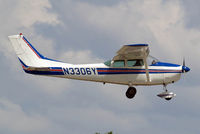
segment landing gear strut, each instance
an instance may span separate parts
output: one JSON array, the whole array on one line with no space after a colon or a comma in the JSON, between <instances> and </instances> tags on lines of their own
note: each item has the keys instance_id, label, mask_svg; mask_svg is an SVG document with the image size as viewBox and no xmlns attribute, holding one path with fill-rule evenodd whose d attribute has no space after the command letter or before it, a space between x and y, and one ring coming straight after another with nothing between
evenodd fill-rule
<instances>
[{"instance_id":1,"label":"landing gear strut","mask_svg":"<svg viewBox=\"0 0 200 134\"><path fill-rule=\"evenodd\" d=\"M126 92L126 94L127 98L132 99L135 95L137 92L136 88L134 87L129 87Z\"/></svg>"},{"instance_id":2,"label":"landing gear strut","mask_svg":"<svg viewBox=\"0 0 200 134\"><path fill-rule=\"evenodd\" d=\"M159 97L163 98L167 100L171 100L172 98L176 96L177 95L172 92L168 92L167 87L166 89L166 84L163 84L163 88L165 91L157 95Z\"/></svg>"}]
</instances>

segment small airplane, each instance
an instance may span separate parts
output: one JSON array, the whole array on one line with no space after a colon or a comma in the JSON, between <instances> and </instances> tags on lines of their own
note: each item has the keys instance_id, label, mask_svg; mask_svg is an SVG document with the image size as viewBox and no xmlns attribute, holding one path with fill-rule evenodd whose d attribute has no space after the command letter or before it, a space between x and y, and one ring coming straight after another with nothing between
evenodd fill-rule
<instances>
[{"instance_id":1,"label":"small airplane","mask_svg":"<svg viewBox=\"0 0 200 134\"><path fill-rule=\"evenodd\" d=\"M115 84L128 85L128 88L126 92L126 96L130 99L134 97L137 91L134 86L142 86L163 85L164 92L156 95L167 100L173 99L172 98L177 95L167 90L166 86L179 80L182 74L191 70L185 66L185 60L183 60L183 65L162 62L153 57L149 55L149 49L148 44L138 44L124 45L117 53L112 60L109 60L104 63L94 64L72 64L66 63L48 58L39 53L24 36L21 32L19 35L8 36L22 66L24 71L30 74L47 76L64 78L81 80L98 82Z\"/></svg>"}]
</instances>

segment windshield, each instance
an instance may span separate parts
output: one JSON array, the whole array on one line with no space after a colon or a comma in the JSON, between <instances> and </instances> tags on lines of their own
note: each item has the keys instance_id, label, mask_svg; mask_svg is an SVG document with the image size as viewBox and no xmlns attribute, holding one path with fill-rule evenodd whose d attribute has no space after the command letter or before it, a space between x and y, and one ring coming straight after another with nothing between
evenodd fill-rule
<instances>
[{"instance_id":1,"label":"windshield","mask_svg":"<svg viewBox=\"0 0 200 134\"><path fill-rule=\"evenodd\" d=\"M109 60L103 63L107 66L111 66L111 60Z\"/></svg>"},{"instance_id":2,"label":"windshield","mask_svg":"<svg viewBox=\"0 0 200 134\"><path fill-rule=\"evenodd\" d=\"M156 58L150 55L147 57L147 64L150 65L156 64L156 63L160 61Z\"/></svg>"}]
</instances>

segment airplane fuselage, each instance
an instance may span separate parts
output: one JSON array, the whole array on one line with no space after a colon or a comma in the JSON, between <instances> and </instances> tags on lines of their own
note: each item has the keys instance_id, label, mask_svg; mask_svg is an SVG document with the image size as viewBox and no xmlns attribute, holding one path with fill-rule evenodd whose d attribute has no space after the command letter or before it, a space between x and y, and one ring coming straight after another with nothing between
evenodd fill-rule
<instances>
[{"instance_id":1,"label":"airplane fuselage","mask_svg":"<svg viewBox=\"0 0 200 134\"><path fill-rule=\"evenodd\" d=\"M179 80L181 75L182 67L182 66L174 64L170 64L167 66L148 66L149 70L150 81L147 81L145 66L139 67L119 67L121 68L115 67L109 67L102 63L98 64L87 64L77 65L61 63L58 67L59 62L54 62L48 64L52 66L45 66L49 68L50 69L42 69L46 67L41 67L41 69L31 70L31 69L24 67L24 71L31 74L50 76L63 78L74 79L99 82L106 83L120 84L127 85L133 84L131 85L159 85L173 83ZM53 66L52 67L53 63L56 63L57 66Z\"/></svg>"}]
</instances>

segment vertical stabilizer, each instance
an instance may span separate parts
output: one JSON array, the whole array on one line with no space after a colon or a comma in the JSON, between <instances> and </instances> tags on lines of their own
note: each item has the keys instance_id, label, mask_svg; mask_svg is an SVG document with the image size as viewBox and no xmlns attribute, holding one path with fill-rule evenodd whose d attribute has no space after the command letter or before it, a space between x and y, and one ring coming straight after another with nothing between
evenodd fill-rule
<instances>
[{"instance_id":1,"label":"vertical stabilizer","mask_svg":"<svg viewBox=\"0 0 200 134\"><path fill-rule=\"evenodd\" d=\"M43 60L44 58L45 57L41 55L30 43L22 34L18 35L15 35L9 36L9 38L14 49L16 54L17 54L18 58L22 61L28 66L39 66L42 58Z\"/></svg>"}]
</instances>

